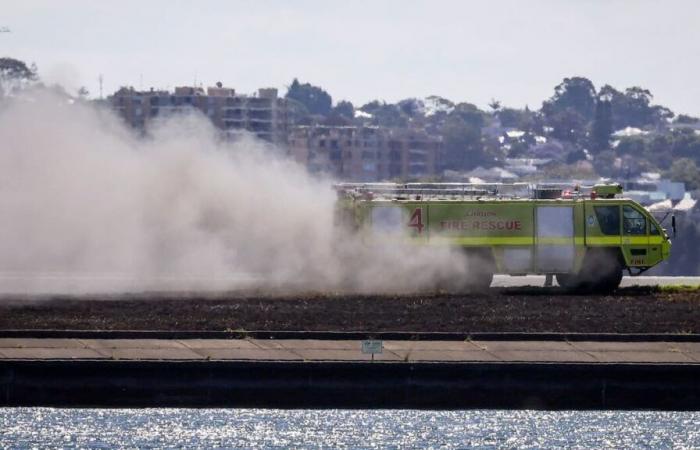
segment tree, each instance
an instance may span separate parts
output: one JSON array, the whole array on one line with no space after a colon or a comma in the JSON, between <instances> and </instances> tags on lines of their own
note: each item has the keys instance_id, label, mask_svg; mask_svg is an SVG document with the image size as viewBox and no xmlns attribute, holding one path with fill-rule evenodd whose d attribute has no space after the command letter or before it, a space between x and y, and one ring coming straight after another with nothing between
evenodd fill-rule
<instances>
[{"instance_id":1,"label":"tree","mask_svg":"<svg viewBox=\"0 0 700 450\"><path fill-rule=\"evenodd\" d=\"M632 136L621 139L615 149L616 155L630 155L639 158L643 158L646 153L647 144L645 138Z\"/></svg>"},{"instance_id":2,"label":"tree","mask_svg":"<svg viewBox=\"0 0 700 450\"><path fill-rule=\"evenodd\" d=\"M700 189L700 169L697 165L696 162L688 158L682 158L673 162L668 173L669 178L674 181L684 182L687 190L693 190Z\"/></svg>"},{"instance_id":3,"label":"tree","mask_svg":"<svg viewBox=\"0 0 700 450\"><path fill-rule=\"evenodd\" d=\"M331 112L332 100L331 96L321 88L307 83L301 84L295 77L286 94L286 98L294 100L304 105L310 114L323 115L327 115Z\"/></svg>"},{"instance_id":4,"label":"tree","mask_svg":"<svg viewBox=\"0 0 700 450\"><path fill-rule=\"evenodd\" d=\"M412 117L421 115L424 108L424 104L421 100L414 98L410 98L399 101L397 105L401 112L407 116Z\"/></svg>"},{"instance_id":5,"label":"tree","mask_svg":"<svg viewBox=\"0 0 700 450\"><path fill-rule=\"evenodd\" d=\"M456 105L453 110L449 113L448 117L458 117L466 123L474 127L481 128L484 123L484 112L478 109L474 104L464 102Z\"/></svg>"},{"instance_id":6,"label":"tree","mask_svg":"<svg viewBox=\"0 0 700 450\"><path fill-rule=\"evenodd\" d=\"M406 127L408 123L408 118L397 105L387 103L382 101L375 100L360 107L360 110L372 115L370 122L374 125L390 127Z\"/></svg>"},{"instance_id":7,"label":"tree","mask_svg":"<svg viewBox=\"0 0 700 450\"><path fill-rule=\"evenodd\" d=\"M443 138L443 146L445 154L445 159L444 164L446 169L460 170L471 169L481 165L491 165L492 162L486 157L481 139L481 128L468 123L456 116L451 116L442 126L440 132Z\"/></svg>"},{"instance_id":8,"label":"tree","mask_svg":"<svg viewBox=\"0 0 700 450\"><path fill-rule=\"evenodd\" d=\"M645 158L653 165L657 168L666 169L670 168L671 164L673 161L673 156L670 150L673 145L673 140L671 136L666 134L658 134L651 138L647 145Z\"/></svg>"},{"instance_id":9,"label":"tree","mask_svg":"<svg viewBox=\"0 0 700 450\"><path fill-rule=\"evenodd\" d=\"M77 94L79 98L84 100L85 98L86 100L89 95L89 92L87 88L84 86L82 86L78 89Z\"/></svg>"},{"instance_id":10,"label":"tree","mask_svg":"<svg viewBox=\"0 0 700 450\"><path fill-rule=\"evenodd\" d=\"M675 118L674 123L681 124L695 124L700 122L700 118L695 117L683 114L680 114Z\"/></svg>"},{"instance_id":11,"label":"tree","mask_svg":"<svg viewBox=\"0 0 700 450\"><path fill-rule=\"evenodd\" d=\"M530 111L527 107L523 110L504 107L495 113L495 114L499 119L503 127L510 128L516 128L523 131L535 133L541 133L542 131L541 117L536 112Z\"/></svg>"},{"instance_id":12,"label":"tree","mask_svg":"<svg viewBox=\"0 0 700 450\"><path fill-rule=\"evenodd\" d=\"M596 103L595 118L592 125L591 140L591 147L593 151L597 153L609 149L611 136L613 131L612 126L612 111L610 101L604 98L598 98Z\"/></svg>"},{"instance_id":13,"label":"tree","mask_svg":"<svg viewBox=\"0 0 700 450\"><path fill-rule=\"evenodd\" d=\"M24 88L38 79L36 66L32 64L29 68L23 61L7 57L0 58L0 97L11 95Z\"/></svg>"},{"instance_id":14,"label":"tree","mask_svg":"<svg viewBox=\"0 0 700 450\"><path fill-rule=\"evenodd\" d=\"M593 165L597 173L602 176L610 177L619 176L619 167L617 163L618 159L614 152L611 150L606 150L596 155L593 161Z\"/></svg>"},{"instance_id":15,"label":"tree","mask_svg":"<svg viewBox=\"0 0 700 450\"><path fill-rule=\"evenodd\" d=\"M624 93L617 90L609 85L605 85L600 89L599 96L608 98L611 104L613 126L615 130L627 127L642 128L648 126L660 125L668 119L672 118L673 114L669 109L655 105L651 105L653 96L649 90L638 87L631 87L626 89Z\"/></svg>"},{"instance_id":16,"label":"tree","mask_svg":"<svg viewBox=\"0 0 700 450\"><path fill-rule=\"evenodd\" d=\"M352 103L344 100L337 103L333 109L333 113L350 119L354 119L354 107Z\"/></svg>"},{"instance_id":17,"label":"tree","mask_svg":"<svg viewBox=\"0 0 700 450\"><path fill-rule=\"evenodd\" d=\"M551 133L553 137L579 145L584 142L586 135L586 129L587 123L586 119L573 108L567 108L550 115L547 120L549 125L553 129Z\"/></svg>"},{"instance_id":18,"label":"tree","mask_svg":"<svg viewBox=\"0 0 700 450\"><path fill-rule=\"evenodd\" d=\"M700 162L700 137L691 129L679 129L672 132L669 137L671 138L671 154L675 157L690 158Z\"/></svg>"},{"instance_id":19,"label":"tree","mask_svg":"<svg viewBox=\"0 0 700 450\"><path fill-rule=\"evenodd\" d=\"M579 149L575 149L577 150L570 151L566 156L565 160L567 164L574 164L578 162L578 161L582 161L586 160L586 154L583 150Z\"/></svg>"},{"instance_id":20,"label":"tree","mask_svg":"<svg viewBox=\"0 0 700 450\"><path fill-rule=\"evenodd\" d=\"M309 125L313 123L312 118L308 115L310 114L308 108L303 104L293 99L288 99L288 111L290 118L295 124L300 125Z\"/></svg>"},{"instance_id":21,"label":"tree","mask_svg":"<svg viewBox=\"0 0 700 450\"><path fill-rule=\"evenodd\" d=\"M582 77L573 77L571 78L565 78L560 84L556 86L554 95L548 100L543 103L542 112L548 117L561 113L567 110L572 110L583 118L585 122L592 120L594 116L596 97L596 91L592 82L586 78Z\"/></svg>"}]
</instances>

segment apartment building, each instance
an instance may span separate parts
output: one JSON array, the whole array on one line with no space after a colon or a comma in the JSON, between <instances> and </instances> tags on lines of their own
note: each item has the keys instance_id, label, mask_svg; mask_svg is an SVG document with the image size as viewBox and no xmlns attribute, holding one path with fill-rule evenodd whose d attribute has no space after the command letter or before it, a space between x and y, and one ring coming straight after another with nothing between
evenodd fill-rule
<instances>
[{"instance_id":1,"label":"apartment building","mask_svg":"<svg viewBox=\"0 0 700 450\"><path fill-rule=\"evenodd\" d=\"M388 130L388 137L385 150L382 154L382 160L381 165L385 170L383 178L388 179L398 178L405 179L424 179L438 175L442 149L442 137L430 135L422 130L410 129L394 129Z\"/></svg>"},{"instance_id":2,"label":"apartment building","mask_svg":"<svg viewBox=\"0 0 700 450\"><path fill-rule=\"evenodd\" d=\"M304 165L313 173L325 173L343 181L373 181L393 179L422 179L436 175L442 144L440 139L418 130L403 130L363 126L327 126L317 125L296 127L291 130L289 138L289 154L298 162Z\"/></svg>"},{"instance_id":3,"label":"apartment building","mask_svg":"<svg viewBox=\"0 0 700 450\"><path fill-rule=\"evenodd\" d=\"M174 114L180 113L195 109L209 117L214 125L223 131L226 136L234 138L245 133L251 133L260 138L276 144L286 144L289 122L287 103L286 99L278 97L277 89L271 88L259 89L256 95L249 96L237 94L234 89L222 87L220 83L214 87L210 87L205 90L199 87L176 87L173 92L159 90L137 91L132 88L122 88L111 97L112 106L130 125L138 129L145 129L151 121Z\"/></svg>"}]
</instances>

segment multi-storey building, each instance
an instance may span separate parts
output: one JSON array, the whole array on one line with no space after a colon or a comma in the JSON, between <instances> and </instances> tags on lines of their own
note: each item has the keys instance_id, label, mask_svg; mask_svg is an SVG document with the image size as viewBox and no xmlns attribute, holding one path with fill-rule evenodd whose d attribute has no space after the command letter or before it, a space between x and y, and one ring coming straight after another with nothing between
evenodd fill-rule
<instances>
[{"instance_id":1,"label":"multi-storey building","mask_svg":"<svg viewBox=\"0 0 700 450\"><path fill-rule=\"evenodd\" d=\"M285 144L289 126L289 121L286 99L278 97L277 89L271 88L260 89L255 96L237 95L234 89L224 88L219 84L215 87L209 87L205 93L204 88L192 87L177 87L173 92L152 90L148 91L137 91L132 88L122 88L111 97L112 106L129 124L138 129L145 129L149 122L157 118L196 109L209 117L215 126L224 131L227 136L234 137L246 132L252 133L264 140L278 144Z\"/></svg>"},{"instance_id":2,"label":"multi-storey building","mask_svg":"<svg viewBox=\"0 0 700 450\"><path fill-rule=\"evenodd\" d=\"M405 129L392 129L388 131L387 149L382 154L383 158L382 165L385 169L383 178L424 179L438 175L442 149L442 137L430 135L423 130Z\"/></svg>"},{"instance_id":3,"label":"multi-storey building","mask_svg":"<svg viewBox=\"0 0 700 450\"><path fill-rule=\"evenodd\" d=\"M374 181L392 179L422 179L436 175L442 146L440 138L430 136L423 131L390 129L378 127L346 126L303 126L292 129L289 139L289 153L298 162L304 165L313 173L326 173L340 180L353 181Z\"/></svg>"}]
</instances>

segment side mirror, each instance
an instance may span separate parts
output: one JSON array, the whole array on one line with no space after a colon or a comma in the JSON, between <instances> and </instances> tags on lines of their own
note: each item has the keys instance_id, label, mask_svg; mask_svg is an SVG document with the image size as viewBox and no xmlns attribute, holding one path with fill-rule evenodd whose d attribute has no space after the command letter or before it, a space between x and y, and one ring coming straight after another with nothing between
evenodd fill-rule
<instances>
[{"instance_id":1,"label":"side mirror","mask_svg":"<svg viewBox=\"0 0 700 450\"><path fill-rule=\"evenodd\" d=\"M677 233L676 226L676 220L675 215L672 215L671 220L671 225L673 233L673 237L675 238Z\"/></svg>"}]
</instances>

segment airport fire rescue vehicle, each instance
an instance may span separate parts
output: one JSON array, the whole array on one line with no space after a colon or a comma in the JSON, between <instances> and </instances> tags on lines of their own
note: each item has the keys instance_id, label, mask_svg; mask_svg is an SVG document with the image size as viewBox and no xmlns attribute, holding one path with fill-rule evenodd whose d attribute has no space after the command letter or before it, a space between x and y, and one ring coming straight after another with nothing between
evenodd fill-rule
<instances>
[{"instance_id":1,"label":"airport fire rescue vehicle","mask_svg":"<svg viewBox=\"0 0 700 450\"><path fill-rule=\"evenodd\" d=\"M599 184L592 186L517 183L509 184L419 183L342 183L335 186L339 196L336 213L338 221L361 235L364 240L381 239L397 239L408 244L445 245L461 249L469 266L470 286L483 288L489 286L495 273L515 275L540 274L555 276L559 285L573 290L610 291L618 287L624 270L634 277L670 257L671 240L655 218L637 202L622 197L622 187L617 184Z\"/></svg>"}]
</instances>

